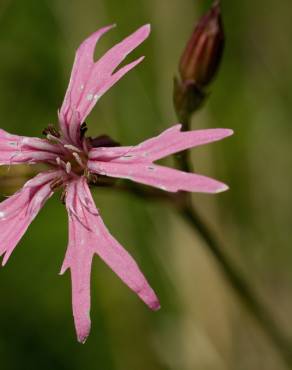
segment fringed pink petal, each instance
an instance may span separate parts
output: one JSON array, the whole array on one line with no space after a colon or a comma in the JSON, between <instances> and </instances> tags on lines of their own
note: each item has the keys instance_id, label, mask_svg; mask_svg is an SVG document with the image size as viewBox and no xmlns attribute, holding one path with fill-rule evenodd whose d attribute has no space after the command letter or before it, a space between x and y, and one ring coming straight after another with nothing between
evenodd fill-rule
<instances>
[{"instance_id":1,"label":"fringed pink petal","mask_svg":"<svg viewBox=\"0 0 292 370\"><path fill-rule=\"evenodd\" d=\"M153 162L164 157L196 146L205 144L222 139L233 134L233 131L228 129L215 129L197 130L185 132L181 132L181 125L175 125L158 136L145 141L134 147L92 148L89 154L88 169L92 172L112 177L124 178L172 192L183 191L210 193L216 193L224 191L228 189L226 185L220 182L204 176L185 172L152 164Z\"/></svg>"},{"instance_id":2,"label":"fringed pink petal","mask_svg":"<svg viewBox=\"0 0 292 370\"><path fill-rule=\"evenodd\" d=\"M149 159L147 160L155 161L175 153L198 146L217 141L232 135L233 131L229 129L209 129L186 131L181 131L181 125L179 124L166 130L158 136L145 141L135 147L132 153L135 156Z\"/></svg>"},{"instance_id":3,"label":"fringed pink petal","mask_svg":"<svg viewBox=\"0 0 292 370\"><path fill-rule=\"evenodd\" d=\"M179 124L164 131L158 136L145 141L136 146L105 148L94 148L90 150L89 157L92 160L103 160L108 161L114 159L116 163L150 163L175 153L191 148L209 143L220 140L233 134L233 131L229 129L211 129L187 131L181 131L181 125Z\"/></svg>"},{"instance_id":4,"label":"fringed pink petal","mask_svg":"<svg viewBox=\"0 0 292 370\"><path fill-rule=\"evenodd\" d=\"M90 331L90 275L92 259L94 254L98 254L103 261L120 277L122 281L138 295L151 309L155 310L160 307L158 300L154 292L141 272L137 264L129 254L110 234L103 222L96 208L85 178L71 181L67 187L67 191L66 204L69 216L69 243L61 273L65 272L67 268L70 268L72 281L72 292L73 314L78 339L81 343L85 341Z\"/></svg>"},{"instance_id":5,"label":"fringed pink petal","mask_svg":"<svg viewBox=\"0 0 292 370\"><path fill-rule=\"evenodd\" d=\"M50 185L52 181L63 174L59 171L51 171L49 172L41 173L24 185L22 189L4 201L0 205L0 255L5 254L2 261L2 265L6 264L7 260L33 220L41 209L48 198L52 195L52 191Z\"/></svg>"},{"instance_id":6,"label":"fringed pink petal","mask_svg":"<svg viewBox=\"0 0 292 370\"><path fill-rule=\"evenodd\" d=\"M65 96L62 106L60 110L63 114L67 114L70 107L76 109L79 101L82 95L85 85L86 81L88 80L94 64L94 51L97 43L102 36L104 34L115 26L111 25L100 29L88 37L79 47L76 52L73 66L68 87Z\"/></svg>"},{"instance_id":7,"label":"fringed pink petal","mask_svg":"<svg viewBox=\"0 0 292 370\"><path fill-rule=\"evenodd\" d=\"M56 156L61 155L62 152L59 146L52 144L45 140L39 138L18 136L19 135L12 135L1 129L0 130L0 165L9 165L25 163L34 164L32 163L46 162L50 162L55 161Z\"/></svg>"},{"instance_id":8,"label":"fringed pink petal","mask_svg":"<svg viewBox=\"0 0 292 370\"><path fill-rule=\"evenodd\" d=\"M101 162L91 161L88 165L90 171L102 174L110 177L123 178L171 192L183 191L207 193L219 193L227 190L228 186L223 183L201 175L189 173L166 167L153 164L137 163L139 164L116 163L115 161L109 162Z\"/></svg>"},{"instance_id":9,"label":"fringed pink petal","mask_svg":"<svg viewBox=\"0 0 292 370\"><path fill-rule=\"evenodd\" d=\"M104 27L85 40L77 50L74 63L68 88L61 108L59 114L60 126L66 138L71 140L76 145L80 145L80 141L79 128L95 105L99 98L112 86L131 69L141 62L142 57L116 71L116 69L127 56L131 52L147 38L150 32L150 25L145 25L116 45L107 52L96 62L94 62L94 50L97 42L103 34L110 30L113 26ZM73 118L76 111L79 115L79 123ZM68 128L73 125L78 128L72 129Z\"/></svg>"}]
</instances>

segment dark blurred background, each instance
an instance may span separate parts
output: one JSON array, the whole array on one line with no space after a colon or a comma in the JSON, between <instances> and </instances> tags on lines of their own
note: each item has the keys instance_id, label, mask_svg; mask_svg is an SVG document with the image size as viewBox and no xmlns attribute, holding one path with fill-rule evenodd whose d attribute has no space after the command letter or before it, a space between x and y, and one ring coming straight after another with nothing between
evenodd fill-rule
<instances>
[{"instance_id":1,"label":"dark blurred background","mask_svg":"<svg viewBox=\"0 0 292 370\"><path fill-rule=\"evenodd\" d=\"M70 275L58 276L67 243L67 218L65 209L56 197L49 201L22 240L6 266L0 272L0 356L2 370L48 369L93 370L257 370L261 367L266 370L285 369L280 356L254 320L243 309L204 243L169 206L139 199L107 189L96 189L95 194L96 203L112 233L135 257L160 297L163 309L156 313L150 312L99 259L95 258L92 279L92 332L86 344L81 346L76 341L71 310ZM237 265L247 274L249 281L275 316L279 325L292 335L292 277L291 218L292 161L291 150L292 128L292 102L291 1L226 1L222 5L227 43L222 66L206 107L193 118L192 128L227 127L235 130L235 136L222 142L192 150L196 171L222 180L230 185L231 191L216 196L194 195L192 200L215 230ZM172 106L172 86L180 55L197 19L211 4L206 0L142 0L138 1L90 0L0 0L0 106L1 128L20 135L39 135L48 124L57 122L57 108L61 105L71 69L75 50L83 39L101 26L117 22L118 27L105 36L98 45L97 56L144 23L152 23L152 36L131 56L146 55L145 61L121 81L102 98L87 121L91 134L109 134L125 145L134 144L158 133L177 121ZM12 186L0 189L2 196L10 194L26 180L19 180Z\"/></svg>"}]
</instances>

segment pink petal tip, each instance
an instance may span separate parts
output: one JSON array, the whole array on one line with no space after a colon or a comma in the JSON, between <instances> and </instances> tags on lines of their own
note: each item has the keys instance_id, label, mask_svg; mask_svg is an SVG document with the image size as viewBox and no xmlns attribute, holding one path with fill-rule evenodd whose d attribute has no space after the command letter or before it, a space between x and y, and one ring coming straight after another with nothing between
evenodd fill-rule
<instances>
[{"instance_id":1,"label":"pink petal tip","mask_svg":"<svg viewBox=\"0 0 292 370\"><path fill-rule=\"evenodd\" d=\"M214 193L216 194L227 191L228 189L229 191L229 186L225 185L227 184L222 184L222 186L218 188L216 192Z\"/></svg>"}]
</instances>

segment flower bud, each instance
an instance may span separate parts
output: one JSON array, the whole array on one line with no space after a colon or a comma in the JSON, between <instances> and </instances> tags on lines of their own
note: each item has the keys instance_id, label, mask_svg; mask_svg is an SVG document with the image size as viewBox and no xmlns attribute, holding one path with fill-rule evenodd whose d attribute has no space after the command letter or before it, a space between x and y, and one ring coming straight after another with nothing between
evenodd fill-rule
<instances>
[{"instance_id":1,"label":"flower bud","mask_svg":"<svg viewBox=\"0 0 292 370\"><path fill-rule=\"evenodd\" d=\"M193 81L199 88L203 88L211 82L217 72L221 59L224 47L224 35L221 17L220 4L218 0L216 0L210 10L203 16L195 28L189 41L184 51L180 61L179 68L180 75L182 82L189 81Z\"/></svg>"}]
</instances>

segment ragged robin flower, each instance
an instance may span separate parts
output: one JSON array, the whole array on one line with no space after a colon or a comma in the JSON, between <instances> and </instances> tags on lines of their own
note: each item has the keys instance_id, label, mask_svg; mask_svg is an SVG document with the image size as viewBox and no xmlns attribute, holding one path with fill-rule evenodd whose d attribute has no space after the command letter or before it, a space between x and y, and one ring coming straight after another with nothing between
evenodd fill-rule
<instances>
[{"instance_id":1,"label":"ragged robin flower","mask_svg":"<svg viewBox=\"0 0 292 370\"><path fill-rule=\"evenodd\" d=\"M90 276L93 256L97 254L120 278L129 287L153 310L159 309L160 305L157 297L133 259L108 231L94 203L89 187L91 182L102 177L124 178L171 192L184 191L216 193L226 190L227 186L217 181L200 175L188 173L154 164L156 160L186 149L218 140L231 135L233 131L226 129L213 129L185 132L181 132L179 123L165 131L160 135L135 146L118 146L105 136L95 140L85 136L86 128L85 120L101 96L123 76L143 60L142 57L118 69L117 68L127 55L131 52L149 36L150 26L145 25L106 52L97 62L93 60L95 45L102 35L114 26L102 28L85 40L77 50L69 84L63 103L59 111L59 127L48 126L43 132L46 136L44 139L18 136L0 130L0 164L8 166L20 164L45 164L49 168L26 183L23 188L0 204L0 253L3 257L2 265L4 265L30 224L48 199L59 189L63 189L62 198L66 205L69 219L69 240L66 255L61 270L61 275L70 268L72 283L72 296L73 314L78 340L84 343L90 331Z\"/></svg>"}]
</instances>

